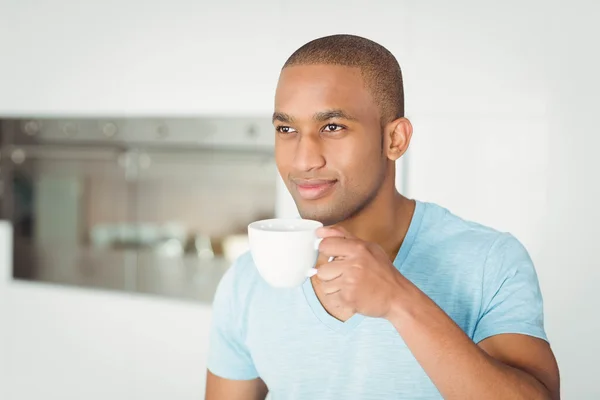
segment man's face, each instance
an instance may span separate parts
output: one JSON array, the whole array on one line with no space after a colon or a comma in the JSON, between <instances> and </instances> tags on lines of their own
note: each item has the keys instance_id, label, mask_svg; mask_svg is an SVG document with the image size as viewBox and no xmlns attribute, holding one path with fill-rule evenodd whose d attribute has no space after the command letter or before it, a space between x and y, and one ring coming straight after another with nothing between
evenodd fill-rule
<instances>
[{"instance_id":1,"label":"man's face","mask_svg":"<svg viewBox=\"0 0 600 400\"><path fill-rule=\"evenodd\" d=\"M359 69L332 65L289 66L282 71L276 91L274 121L276 132L275 153L278 169L296 204L302 218L318 220L327 225L338 223L358 213L374 199L385 178L386 163L387 159L383 152L381 123L379 109L364 84Z\"/></svg>"}]
</instances>

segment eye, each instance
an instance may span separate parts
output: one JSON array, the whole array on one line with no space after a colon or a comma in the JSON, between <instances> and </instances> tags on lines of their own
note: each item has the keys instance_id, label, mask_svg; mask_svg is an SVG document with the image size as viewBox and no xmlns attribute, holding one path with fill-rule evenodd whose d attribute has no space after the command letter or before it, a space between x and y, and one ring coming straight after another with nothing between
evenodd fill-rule
<instances>
[{"instance_id":1,"label":"eye","mask_svg":"<svg viewBox=\"0 0 600 400\"><path fill-rule=\"evenodd\" d=\"M336 124L328 124L324 127L324 131L331 132L336 132L341 130L345 128L344 127L340 125Z\"/></svg>"},{"instance_id":2,"label":"eye","mask_svg":"<svg viewBox=\"0 0 600 400\"><path fill-rule=\"evenodd\" d=\"M288 126L278 126L277 128L276 126L276 131L283 134L290 134L296 132L296 130Z\"/></svg>"}]
</instances>

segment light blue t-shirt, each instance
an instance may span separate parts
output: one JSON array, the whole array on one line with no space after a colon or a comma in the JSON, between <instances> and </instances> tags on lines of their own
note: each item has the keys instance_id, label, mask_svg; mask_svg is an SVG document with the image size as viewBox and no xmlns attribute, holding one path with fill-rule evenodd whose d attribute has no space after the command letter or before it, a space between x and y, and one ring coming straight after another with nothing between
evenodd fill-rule
<instances>
[{"instance_id":1,"label":"light blue t-shirt","mask_svg":"<svg viewBox=\"0 0 600 400\"><path fill-rule=\"evenodd\" d=\"M208 368L215 375L232 380L247 380L259 377L267 384L272 400L297 400L440 399L441 395L414 357L400 335L388 321L356 314L344 323L329 315L320 303L309 280L296 289L274 289L263 281L256 269L250 254L244 254L227 272L220 283L215 296ZM494 335L505 333L518 333L546 339L543 323L542 299L535 270L527 251L513 236L461 219L443 208L431 203L417 202L411 224L394 264L398 270L437 303L463 330L476 343Z\"/></svg>"}]
</instances>

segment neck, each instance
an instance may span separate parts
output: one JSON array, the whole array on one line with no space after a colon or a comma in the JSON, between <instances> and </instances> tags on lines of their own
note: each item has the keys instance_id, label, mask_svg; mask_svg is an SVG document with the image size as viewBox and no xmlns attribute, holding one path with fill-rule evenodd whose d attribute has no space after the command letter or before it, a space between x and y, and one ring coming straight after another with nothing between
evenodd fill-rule
<instances>
[{"instance_id":1,"label":"neck","mask_svg":"<svg viewBox=\"0 0 600 400\"><path fill-rule=\"evenodd\" d=\"M358 238L368 242L376 243L382 247L387 253L391 260L394 260L405 237L409 227L415 207L415 201L409 199L398 193L395 187L394 179L388 179L380 189L378 194L373 201L358 214L349 219L344 221L339 224Z\"/></svg>"}]
</instances>

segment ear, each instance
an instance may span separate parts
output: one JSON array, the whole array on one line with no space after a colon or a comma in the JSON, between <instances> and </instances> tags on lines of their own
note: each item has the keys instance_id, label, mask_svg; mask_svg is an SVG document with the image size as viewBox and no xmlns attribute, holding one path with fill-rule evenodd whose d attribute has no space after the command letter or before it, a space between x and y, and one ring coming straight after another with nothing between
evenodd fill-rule
<instances>
[{"instance_id":1,"label":"ear","mask_svg":"<svg viewBox=\"0 0 600 400\"><path fill-rule=\"evenodd\" d=\"M384 129L384 152L390 160L395 161L401 157L407 150L409 146L413 131L412 123L406 118L402 117L395 120L387 124Z\"/></svg>"}]
</instances>

